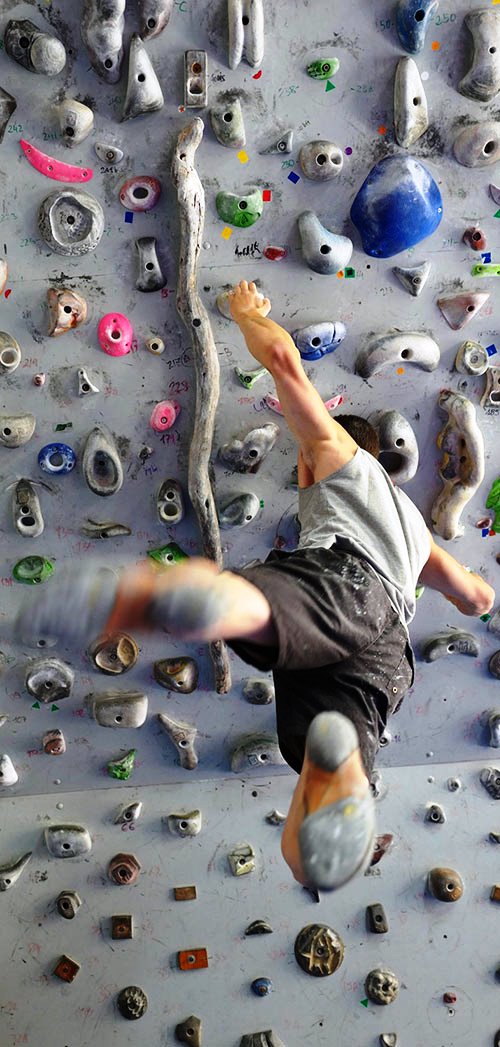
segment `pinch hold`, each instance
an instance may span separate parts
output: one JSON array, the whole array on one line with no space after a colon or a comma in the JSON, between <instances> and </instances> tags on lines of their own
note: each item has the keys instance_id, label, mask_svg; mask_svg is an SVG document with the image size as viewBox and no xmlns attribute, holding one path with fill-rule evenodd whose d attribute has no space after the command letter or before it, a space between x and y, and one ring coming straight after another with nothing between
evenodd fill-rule
<instances>
[{"instance_id":1,"label":"pinch hold","mask_svg":"<svg viewBox=\"0 0 500 1047\"><path fill-rule=\"evenodd\" d=\"M58 116L62 139L68 147L74 147L84 141L92 131L94 124L94 115L91 108L75 99L65 98L55 109Z\"/></svg>"},{"instance_id":2,"label":"pinch hold","mask_svg":"<svg viewBox=\"0 0 500 1047\"><path fill-rule=\"evenodd\" d=\"M426 261L415 266L394 266L392 271L396 275L400 282L411 295L416 297L420 295L427 281L432 267L430 261Z\"/></svg>"},{"instance_id":3,"label":"pinch hold","mask_svg":"<svg viewBox=\"0 0 500 1047\"><path fill-rule=\"evenodd\" d=\"M298 216L298 227L301 243L302 254L307 265L314 271L322 275L331 275L336 273L347 266L351 258L353 249L352 241L347 237L332 232L324 227L313 211L306 211Z\"/></svg>"},{"instance_id":4,"label":"pinch hold","mask_svg":"<svg viewBox=\"0 0 500 1047\"><path fill-rule=\"evenodd\" d=\"M453 146L453 152L456 159L461 165L468 167L482 167L497 163L500 157L500 122L492 120L474 123L462 129L455 139Z\"/></svg>"},{"instance_id":5,"label":"pinch hold","mask_svg":"<svg viewBox=\"0 0 500 1047\"><path fill-rule=\"evenodd\" d=\"M122 121L159 110L164 106L164 97L155 70L139 35L134 32L130 40L127 88L122 113Z\"/></svg>"},{"instance_id":6,"label":"pinch hold","mask_svg":"<svg viewBox=\"0 0 500 1047\"><path fill-rule=\"evenodd\" d=\"M418 68L414 60L409 57L404 57L399 60L396 70L394 86L394 124L396 141L404 148L408 148L424 134L428 127L428 110L425 92Z\"/></svg>"},{"instance_id":7,"label":"pinch hold","mask_svg":"<svg viewBox=\"0 0 500 1047\"><path fill-rule=\"evenodd\" d=\"M172 400L165 400L155 405L150 417L150 426L155 431L161 433L171 428L174 424L181 410L180 404Z\"/></svg>"},{"instance_id":8,"label":"pinch hold","mask_svg":"<svg viewBox=\"0 0 500 1047\"><path fill-rule=\"evenodd\" d=\"M336 349L346 336L347 332L345 325L341 321L333 322L328 321L309 325L292 333L292 337L303 359L310 360L317 360Z\"/></svg>"},{"instance_id":9,"label":"pinch hold","mask_svg":"<svg viewBox=\"0 0 500 1047\"><path fill-rule=\"evenodd\" d=\"M442 390L439 399L439 406L448 416L444 426L437 439L438 446L444 454L439 469L439 473L443 483L443 489L434 502L431 509L431 518L435 532L447 541L464 533L460 522L461 513L480 485L484 477L485 459L483 436L477 424L475 409L470 400L452 390Z\"/></svg>"},{"instance_id":10,"label":"pinch hold","mask_svg":"<svg viewBox=\"0 0 500 1047\"><path fill-rule=\"evenodd\" d=\"M399 0L396 17L396 26L400 41L405 50L411 54L416 54L423 50L427 31L432 18L438 7L438 0Z\"/></svg>"},{"instance_id":11,"label":"pinch hold","mask_svg":"<svg viewBox=\"0 0 500 1047\"><path fill-rule=\"evenodd\" d=\"M438 365L440 358L440 350L436 342L427 333L411 331L409 332L391 331L385 334L371 337L364 348L358 353L355 366L356 372L362 377L367 379L390 364L403 363L412 363L427 371L433 371Z\"/></svg>"},{"instance_id":12,"label":"pinch hold","mask_svg":"<svg viewBox=\"0 0 500 1047\"><path fill-rule=\"evenodd\" d=\"M16 20L12 19L7 22L4 33L4 47L7 54L27 70L52 77L60 73L66 64L66 51L61 41L54 37L42 31L29 19Z\"/></svg>"},{"instance_id":13,"label":"pinch hold","mask_svg":"<svg viewBox=\"0 0 500 1047\"><path fill-rule=\"evenodd\" d=\"M126 0L84 0L83 9L81 17L81 35L92 65L96 74L109 83L116 83L120 79L123 49L124 16Z\"/></svg>"},{"instance_id":14,"label":"pinch hold","mask_svg":"<svg viewBox=\"0 0 500 1047\"><path fill-rule=\"evenodd\" d=\"M468 12L464 18L464 24L471 34L473 46L473 57L470 69L460 82L458 89L465 96L485 102L491 101L500 89L500 12L485 8Z\"/></svg>"},{"instance_id":15,"label":"pinch hold","mask_svg":"<svg viewBox=\"0 0 500 1047\"><path fill-rule=\"evenodd\" d=\"M219 458L235 471L243 473L256 473L263 460L273 447L279 434L279 427L273 423L266 423L262 427L251 430L242 440L235 438L229 443L222 446L219 450Z\"/></svg>"},{"instance_id":16,"label":"pinch hold","mask_svg":"<svg viewBox=\"0 0 500 1047\"><path fill-rule=\"evenodd\" d=\"M410 424L405 417L395 410L381 410L370 415L369 420L378 432L380 447L379 461L393 481L399 485L408 481L416 474L418 468L419 456L418 446L415 434Z\"/></svg>"},{"instance_id":17,"label":"pinch hold","mask_svg":"<svg viewBox=\"0 0 500 1047\"><path fill-rule=\"evenodd\" d=\"M138 270L136 281L136 286L137 290L146 293L157 291L164 287L166 283L157 254L155 237L146 236L138 238L135 242L137 252Z\"/></svg>"},{"instance_id":18,"label":"pinch hold","mask_svg":"<svg viewBox=\"0 0 500 1047\"><path fill-rule=\"evenodd\" d=\"M195 769L198 764L198 757L195 747L195 741L198 733L195 726L172 718L163 713L158 713L158 719L163 730L167 734L178 753L180 764L184 769L191 770Z\"/></svg>"},{"instance_id":19,"label":"pinch hold","mask_svg":"<svg viewBox=\"0 0 500 1047\"><path fill-rule=\"evenodd\" d=\"M228 0L228 24L229 28L228 51L228 64L231 69L237 68L244 56L248 64L255 68L261 64L264 54L264 13L263 0Z\"/></svg>"}]
</instances>

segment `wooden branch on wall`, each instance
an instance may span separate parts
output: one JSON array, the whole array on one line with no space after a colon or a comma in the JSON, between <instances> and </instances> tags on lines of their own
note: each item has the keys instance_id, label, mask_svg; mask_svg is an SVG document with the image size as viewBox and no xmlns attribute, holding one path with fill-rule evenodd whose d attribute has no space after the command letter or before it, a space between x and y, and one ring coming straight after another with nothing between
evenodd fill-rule
<instances>
[{"instance_id":1,"label":"wooden branch on wall","mask_svg":"<svg viewBox=\"0 0 500 1047\"><path fill-rule=\"evenodd\" d=\"M199 523L204 553L222 569L223 563L219 526L209 471L216 409L219 397L219 362L210 320L197 291L197 269L205 218L205 197L202 185L194 165L196 151L203 137L204 126L201 119L197 118L180 132L172 161L172 180L177 190L180 220L180 249L177 294L177 309L192 338L196 382L195 419L189 454L188 492ZM227 648L223 641L216 641L209 645L214 667L217 693L226 693L232 684Z\"/></svg>"}]
</instances>

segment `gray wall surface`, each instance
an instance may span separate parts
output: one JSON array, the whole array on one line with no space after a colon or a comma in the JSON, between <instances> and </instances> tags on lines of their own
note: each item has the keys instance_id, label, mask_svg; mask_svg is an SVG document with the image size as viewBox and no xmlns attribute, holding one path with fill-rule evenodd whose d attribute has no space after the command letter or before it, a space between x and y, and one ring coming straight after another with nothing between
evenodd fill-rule
<instances>
[{"instance_id":1,"label":"gray wall surface","mask_svg":"<svg viewBox=\"0 0 500 1047\"><path fill-rule=\"evenodd\" d=\"M148 45L166 100L161 112L120 124L126 64L120 85L104 85L91 69L79 34L81 3L14 4L0 0L0 35L8 19L28 17L61 37L69 53L65 71L54 79L33 75L0 53L0 85L18 100L0 149L2 193L0 251L4 243L9 270L0 323L22 345L22 364L11 376L0 375L2 412L36 414L36 435L21 449L0 449L1 532L0 609L6 665L2 678L2 749L11 756L20 778L2 799L0 865L33 846L46 821L63 817L86 823L95 841L90 859L61 866L40 847L18 885L0 898L3 911L0 1047L27 1043L53 1047L173 1042L173 1026L192 1012L204 1018L204 1043L233 1046L244 1033L272 1027L288 1047L309 1043L375 1047L379 1032L397 1030L403 1047L487 1047L500 1021L495 1015L495 922L487 894L495 878L495 845L487 841L492 803L478 782L478 770L494 760L480 716L494 705L498 686L486 666L499 643L481 620L465 619L439 595L425 591L410 631L417 655L416 685L389 727L393 739L379 754L385 787L379 830L395 833L393 851L370 876L315 904L292 880L278 853L279 829L265 824L264 814L275 805L285 811L296 777L281 767L268 779L242 782L230 773L230 752L240 733L274 729L274 706L252 706L242 697L242 683L253 671L231 655L233 686L228 696L214 693L212 667L205 648L176 643L168 637L139 637L140 661L117 685L143 688L149 696L150 717L140 731L103 731L83 710L84 695L109 685L82 653L59 651L76 669L76 691L56 709L35 709L22 681L31 652L8 639L8 626L29 589L11 580L12 564L31 552L80 567L97 556L114 568L142 559L147 550L174 540L192 555L201 549L193 510L177 528L166 529L157 519L154 499L163 478L177 477L185 489L194 407L194 381L189 338L174 308L179 230L169 162L178 133L192 115L183 111L183 53L186 48L207 49L210 105L226 91L237 92L244 110L248 164L216 142L204 111L205 134L195 162L206 192L207 214L198 285L212 321L221 367L221 391L214 445L216 500L248 489L262 499L263 509L248 528L222 532L226 564L234 567L266 554L296 508L296 493L289 484L296 451L285 424L265 407L262 397L274 389L266 377L249 392L235 379L234 366L253 366L238 330L216 311L215 296L241 278L256 279L273 301L273 317L291 331L318 320L342 320L349 333L336 352L305 368L324 399L342 392L345 409L367 415L373 409L395 407L411 422L418 440L421 466L406 488L430 524L430 507L440 488L436 439L444 420L436 404L441 387L459 389L473 401L486 448L486 479L463 513L464 536L446 544L457 558L496 584L498 542L475 528L498 470L498 419L478 406L485 379L459 376L452 363L464 337L499 346L496 278L474 279L469 272L479 257L461 241L466 225L482 224L493 261L498 257L500 225L487 185L498 180L498 166L469 170L455 162L451 146L462 123L497 114L498 106L471 101L456 91L468 64L463 16L482 3L441 4L417 61L429 103L430 129L410 150L432 170L443 194L444 220L432 237L394 260L366 256L348 214L356 191L378 158L403 151L394 143L392 94L396 62L404 54L395 29L395 4L278 0L266 8L266 52L259 80L247 64L228 70L225 3L177 0L168 29ZM46 523L44 535L30 543L12 525L12 484L21 476L40 479L36 453L52 439L66 440L79 454L89 429L101 420L114 432L123 457L125 484L114 498L101 500L87 489L79 467L39 491ZM105 234L97 250L78 260L51 254L37 232L40 201L57 186L29 166L18 145L21 137L63 160L93 166L94 178L87 187L105 207ZM368 335L393 328L430 331L441 349L437 371L391 367L366 381L354 374L354 358ZM328 227L353 238L355 279L318 276L302 260L295 218L310 207ZM307 978L294 963L293 942L301 925L317 921L331 924L347 944L345 966L328 980ZM103 874L108 858L123 845L111 813L129 793L146 805L132 842L144 869L138 884L117 896ZM266 420L280 424L279 441L255 477L232 474L216 462L215 448ZM224 240L214 201L219 188L239 192L254 183L273 190L259 223ZM344 150L344 172L332 183L290 182L301 144L320 137L333 140ZM71 286L88 298L90 322L58 339L47 338L46 291L51 286ZM152 661L186 652L198 658L201 684L191 696L171 695L152 681ZM66 95L87 102L95 112L95 132L71 152L61 143L53 106ZM193 774L181 769L153 714L163 710L198 726L199 766ZM135 237L154 234L169 279L164 291L146 296L135 291ZM478 659L453 657L428 665L418 656L421 643L452 626L470 629L481 646ZM490 300L463 333L450 330L435 303L441 293L460 288L490 291ZM133 174L155 174L163 184L159 206L128 224L117 193ZM97 341L97 320L114 308L129 316L138 348L123 359L105 356ZM399 975L406 989L389 1009L360 1006L365 974L382 960ZM467 889L458 906L441 906L424 895L425 875L432 864L460 867ZM112 1007L116 990L131 982L144 985L151 1007L140 1025L127 1025ZM200 806L205 820L200 838L179 842L160 825L163 814ZM392 272L392 265L431 260L433 271L420 298L409 297ZM184 986L172 958L178 948L207 946L211 964ZM229 876L225 851L245 838L258 852L257 871L241 880ZM126 522L133 536L94 543L79 533L86 518ZM172 396L183 408L173 429L163 438L148 427L153 403ZM110 955L109 914L132 909L140 932ZM134 745L139 751L131 787L119 786L105 774L106 762ZM364 932L364 905L382 900L391 921L390 937L379 940ZM62 886L78 888L85 904L72 924L54 914L53 901ZM341 61L332 92L305 74L310 60L336 55ZM74 984L65 988L50 976L54 961L64 951L83 964ZM124 148L125 159L113 170L97 161L92 143L107 136ZM41 738L50 726L64 730L68 751L55 762L42 751ZM179 914L168 893L173 884L197 883L200 899ZM292 156L259 155L288 126L296 131ZM241 939L245 925L262 914L271 919L274 937ZM89 399L78 398L76 370L83 365L102 391ZM449 817L444 826L423 825L425 806L443 801ZM248 984L261 973L276 983L270 999L254 998ZM166 352L155 358L144 346L152 332L165 338ZM269 243L288 247L283 262L267 262L262 253ZM138 28L136 4L127 4L126 37ZM449 795L445 780L458 773L468 788ZM442 992L456 986L457 1008L443 1005ZM32 383L38 371L48 376L42 389ZM146 444L155 452L144 464L139 455Z\"/></svg>"}]
</instances>

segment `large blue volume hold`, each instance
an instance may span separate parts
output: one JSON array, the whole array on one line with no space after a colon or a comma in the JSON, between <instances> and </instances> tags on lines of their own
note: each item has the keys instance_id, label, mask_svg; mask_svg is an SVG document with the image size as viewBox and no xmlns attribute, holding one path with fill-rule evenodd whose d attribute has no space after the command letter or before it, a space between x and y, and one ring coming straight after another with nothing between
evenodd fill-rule
<instances>
[{"instance_id":1,"label":"large blue volume hold","mask_svg":"<svg viewBox=\"0 0 500 1047\"><path fill-rule=\"evenodd\" d=\"M420 161L410 156L393 156L385 158L376 164L359 190L351 207L351 218L360 233L364 251L371 256L386 258L407 250L432 234L440 224L443 213L442 197L433 177Z\"/></svg>"},{"instance_id":2,"label":"large blue volume hold","mask_svg":"<svg viewBox=\"0 0 500 1047\"><path fill-rule=\"evenodd\" d=\"M427 28L438 6L438 0L399 0L396 18L397 31L401 42L406 51L411 54L417 54L423 50Z\"/></svg>"}]
</instances>

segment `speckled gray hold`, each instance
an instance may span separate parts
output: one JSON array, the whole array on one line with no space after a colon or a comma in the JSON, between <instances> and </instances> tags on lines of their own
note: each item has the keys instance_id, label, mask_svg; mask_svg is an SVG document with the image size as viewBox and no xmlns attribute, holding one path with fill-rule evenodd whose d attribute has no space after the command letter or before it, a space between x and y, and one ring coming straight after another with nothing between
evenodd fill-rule
<instances>
[{"instance_id":1,"label":"speckled gray hold","mask_svg":"<svg viewBox=\"0 0 500 1047\"><path fill-rule=\"evenodd\" d=\"M68 147L74 147L84 141L92 131L94 124L94 114L90 107L72 98L65 98L55 109L58 116L62 139Z\"/></svg>"},{"instance_id":2,"label":"speckled gray hold","mask_svg":"<svg viewBox=\"0 0 500 1047\"><path fill-rule=\"evenodd\" d=\"M68 664L55 657L43 657L32 661L28 664L25 675L25 685L27 692L43 703L58 701L70 696L74 682L74 672Z\"/></svg>"},{"instance_id":3,"label":"speckled gray hold","mask_svg":"<svg viewBox=\"0 0 500 1047\"><path fill-rule=\"evenodd\" d=\"M426 261L414 266L394 266L393 271L402 285L411 295L416 297L420 295L428 279L431 269L431 261Z\"/></svg>"},{"instance_id":4,"label":"speckled gray hold","mask_svg":"<svg viewBox=\"0 0 500 1047\"><path fill-rule=\"evenodd\" d=\"M471 11L465 15L464 22L472 37L473 47L473 59L470 69L460 82L458 89L465 96L484 102L491 101L500 89L500 11L484 8Z\"/></svg>"},{"instance_id":5,"label":"speckled gray hold","mask_svg":"<svg viewBox=\"0 0 500 1047\"><path fill-rule=\"evenodd\" d=\"M419 460L418 446L415 434L410 424L405 417L395 410L379 410L369 416L369 420L379 434L380 449L379 460L395 484L401 484L410 480L417 472Z\"/></svg>"},{"instance_id":6,"label":"speckled gray hold","mask_svg":"<svg viewBox=\"0 0 500 1047\"><path fill-rule=\"evenodd\" d=\"M164 99L160 84L150 58L139 35L133 33L130 42L127 87L122 113L122 121L159 110L164 106Z\"/></svg>"},{"instance_id":7,"label":"speckled gray hold","mask_svg":"<svg viewBox=\"0 0 500 1047\"><path fill-rule=\"evenodd\" d=\"M480 773L480 779L481 783L492 798L496 800L500 800L500 770L493 767L484 767Z\"/></svg>"},{"instance_id":8,"label":"speckled gray hold","mask_svg":"<svg viewBox=\"0 0 500 1047\"><path fill-rule=\"evenodd\" d=\"M123 470L118 449L111 432L103 425L98 425L91 430L87 437L82 457L82 469L85 480L89 488L96 494L103 496L109 496L115 494L121 489L123 482Z\"/></svg>"},{"instance_id":9,"label":"speckled gray hold","mask_svg":"<svg viewBox=\"0 0 500 1047\"><path fill-rule=\"evenodd\" d=\"M93 68L97 75L109 83L116 83L120 78L123 49L124 16L126 0L84 0L81 18L81 34Z\"/></svg>"},{"instance_id":10,"label":"speckled gray hold","mask_svg":"<svg viewBox=\"0 0 500 1047\"><path fill-rule=\"evenodd\" d=\"M151 39L159 35L168 24L174 7L174 0L139 0L139 8L141 24L141 35L142 39Z\"/></svg>"},{"instance_id":11,"label":"speckled gray hold","mask_svg":"<svg viewBox=\"0 0 500 1047\"><path fill-rule=\"evenodd\" d=\"M460 630L454 629L433 636L423 643L421 651L423 657L426 662L432 662L448 655L460 654L472 657L477 657L479 653L479 645L476 639L472 634Z\"/></svg>"},{"instance_id":12,"label":"speckled gray hold","mask_svg":"<svg viewBox=\"0 0 500 1047\"><path fill-rule=\"evenodd\" d=\"M21 478L14 487L12 508L14 524L18 533L25 537L34 538L40 536L44 530L44 522L39 499L34 487L30 480Z\"/></svg>"},{"instance_id":13,"label":"speckled gray hold","mask_svg":"<svg viewBox=\"0 0 500 1047\"><path fill-rule=\"evenodd\" d=\"M272 142L269 146L260 151L260 155L276 154L287 155L291 154L293 145L293 139L294 133L293 129L285 130L280 137Z\"/></svg>"},{"instance_id":14,"label":"speckled gray hold","mask_svg":"<svg viewBox=\"0 0 500 1047\"><path fill-rule=\"evenodd\" d=\"M229 148L238 149L243 148L246 142L246 138L242 108L239 98L234 98L223 104L211 107L209 112L212 129L217 141L222 145Z\"/></svg>"},{"instance_id":15,"label":"speckled gray hold","mask_svg":"<svg viewBox=\"0 0 500 1047\"><path fill-rule=\"evenodd\" d=\"M67 256L80 256L94 250L98 245L104 232L104 212L98 200L86 191L78 188L67 188L54 191L45 198L40 207L38 217L39 232L49 248L59 254Z\"/></svg>"},{"instance_id":16,"label":"speckled gray hold","mask_svg":"<svg viewBox=\"0 0 500 1047\"><path fill-rule=\"evenodd\" d=\"M285 762L281 754L276 736L265 734L249 734L241 737L233 749L231 757L231 770L236 773L253 768L280 766Z\"/></svg>"},{"instance_id":17,"label":"speckled gray hold","mask_svg":"<svg viewBox=\"0 0 500 1047\"><path fill-rule=\"evenodd\" d=\"M4 35L4 44L5 52L19 64L29 71L49 76L54 76L60 73L66 64L66 50L61 41L41 30L29 19L17 20L11 18L6 25Z\"/></svg>"},{"instance_id":18,"label":"speckled gray hold","mask_svg":"<svg viewBox=\"0 0 500 1047\"><path fill-rule=\"evenodd\" d=\"M453 152L456 159L461 165L468 167L482 167L496 163L500 158L500 122L492 120L471 124L460 131L454 141Z\"/></svg>"},{"instance_id":19,"label":"speckled gray hold","mask_svg":"<svg viewBox=\"0 0 500 1047\"><path fill-rule=\"evenodd\" d=\"M246 492L235 496L219 510L219 523L221 528L242 527L247 526L256 516L260 510L261 505L259 497L251 492Z\"/></svg>"},{"instance_id":20,"label":"speckled gray hold","mask_svg":"<svg viewBox=\"0 0 500 1047\"><path fill-rule=\"evenodd\" d=\"M401 147L408 148L424 134L428 127L428 110L425 92L418 68L414 60L409 57L404 57L399 60L396 70L394 85L394 126L396 140Z\"/></svg>"},{"instance_id":21,"label":"speckled gray hold","mask_svg":"<svg viewBox=\"0 0 500 1047\"><path fill-rule=\"evenodd\" d=\"M271 704L274 700L275 696L275 690L273 681L257 677L253 677L246 680L243 687L243 695L250 704L261 705Z\"/></svg>"},{"instance_id":22,"label":"speckled gray hold","mask_svg":"<svg viewBox=\"0 0 500 1047\"><path fill-rule=\"evenodd\" d=\"M29 413L22 415L14 415L0 414L0 445L9 448L15 448L26 444L32 437L34 433L36 424L36 420L34 415Z\"/></svg>"},{"instance_id":23,"label":"speckled gray hold","mask_svg":"<svg viewBox=\"0 0 500 1047\"><path fill-rule=\"evenodd\" d=\"M135 244L137 252L138 272L136 280L136 289L144 293L148 293L157 291L164 287L166 283L166 278L163 273L161 267L157 254L156 245L156 238L152 236L146 236L136 239Z\"/></svg>"},{"instance_id":24,"label":"speckled gray hold","mask_svg":"<svg viewBox=\"0 0 500 1047\"><path fill-rule=\"evenodd\" d=\"M0 88L0 143L3 141L4 135L11 117L17 106L17 101L11 94L2 88Z\"/></svg>"},{"instance_id":25,"label":"speckled gray hold","mask_svg":"<svg viewBox=\"0 0 500 1047\"><path fill-rule=\"evenodd\" d=\"M322 181L330 180L340 175L343 167L343 151L332 142L325 140L315 140L308 143L301 148L299 155L299 160L303 174L311 180Z\"/></svg>"},{"instance_id":26,"label":"speckled gray hold","mask_svg":"<svg viewBox=\"0 0 500 1047\"><path fill-rule=\"evenodd\" d=\"M273 423L267 423L262 426L252 430L241 440L234 438L231 442L224 445L219 449L219 457L224 463L235 471L242 473L256 473L263 460L273 447L280 432L279 427Z\"/></svg>"},{"instance_id":27,"label":"speckled gray hold","mask_svg":"<svg viewBox=\"0 0 500 1047\"><path fill-rule=\"evenodd\" d=\"M372 1002L382 1005L387 1005L393 1002L396 998L399 992L399 982L397 976L390 970L386 968L377 968L370 971L365 980L365 993Z\"/></svg>"},{"instance_id":28,"label":"speckled gray hold","mask_svg":"<svg viewBox=\"0 0 500 1047\"><path fill-rule=\"evenodd\" d=\"M313 211L306 211L301 213L298 219L298 226L303 257L307 265L314 271L322 275L334 275L348 264L352 256L353 244L349 238L332 232L324 227Z\"/></svg>"}]
</instances>

